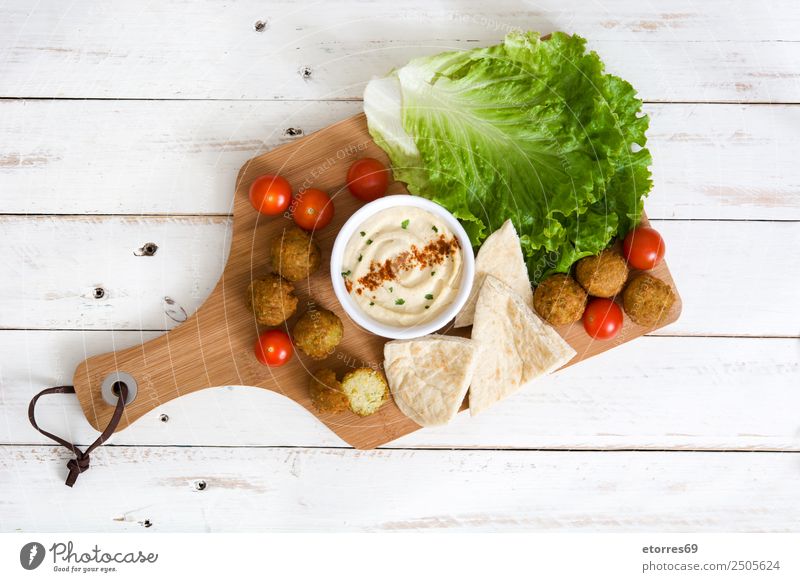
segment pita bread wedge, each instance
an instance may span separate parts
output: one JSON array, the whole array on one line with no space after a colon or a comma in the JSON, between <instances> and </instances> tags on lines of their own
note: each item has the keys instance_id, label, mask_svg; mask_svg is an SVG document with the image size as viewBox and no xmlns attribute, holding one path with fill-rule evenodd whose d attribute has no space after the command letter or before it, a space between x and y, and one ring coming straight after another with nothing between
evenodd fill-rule
<instances>
[{"instance_id":1,"label":"pita bread wedge","mask_svg":"<svg viewBox=\"0 0 800 582\"><path fill-rule=\"evenodd\" d=\"M474 372L470 389L470 412L474 416L538 378L555 371L573 358L576 352L555 330L537 316L511 288L491 276L487 276L480 291L475 311L472 339L478 344L478 359L480 363Z\"/></svg>"},{"instance_id":2,"label":"pita bread wedge","mask_svg":"<svg viewBox=\"0 0 800 582\"><path fill-rule=\"evenodd\" d=\"M477 360L475 344L470 339L437 335L431 335L417 339L389 341L384 348L384 369L395 402L402 412L422 427L446 424L456 415L463 401L470 383Z\"/></svg>"},{"instance_id":3,"label":"pita bread wedge","mask_svg":"<svg viewBox=\"0 0 800 582\"><path fill-rule=\"evenodd\" d=\"M456 317L454 327L465 327L473 324L474 313L479 291L486 276L490 275L509 286L516 293L520 296L524 304L533 307L533 295L526 265L523 257L519 238L511 221L507 220L502 226L488 237L480 248L475 261L475 277L471 293L465 305Z\"/></svg>"}]
</instances>

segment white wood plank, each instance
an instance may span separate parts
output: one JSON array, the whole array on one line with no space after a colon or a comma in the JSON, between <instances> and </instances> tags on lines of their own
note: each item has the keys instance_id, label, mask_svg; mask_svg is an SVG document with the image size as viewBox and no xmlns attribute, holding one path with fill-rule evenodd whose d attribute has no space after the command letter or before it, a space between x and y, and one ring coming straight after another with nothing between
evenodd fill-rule
<instances>
[{"instance_id":1,"label":"white wood plank","mask_svg":"<svg viewBox=\"0 0 800 582\"><path fill-rule=\"evenodd\" d=\"M182 310L192 314L210 292L221 273L226 259L230 219L223 217L162 217L0 216L0 242L7 258L0 266L0 328L129 329L171 329L182 319ZM800 280L800 255L793 250L800 245L800 226L794 222L653 221L666 239L668 260L684 303L682 318L657 334L775 336L797 336L800 325L800 312L796 308L796 289L791 283ZM134 256L136 251L147 242L157 243L159 249L153 257ZM96 287L103 287L105 295L100 299L93 298ZM165 305L166 296L176 303Z\"/></svg>"},{"instance_id":2,"label":"white wood plank","mask_svg":"<svg viewBox=\"0 0 800 582\"><path fill-rule=\"evenodd\" d=\"M229 212L235 177L246 160L293 139L284 133L291 127L307 134L362 110L360 102L324 102L0 101L3 139L0 145L0 211L7 213L140 213L223 214ZM796 162L794 142L800 122L800 106L653 104L645 106L652 119L649 146L654 156L654 189L647 202L648 212L653 218L800 219L800 167Z\"/></svg>"},{"instance_id":3,"label":"white wood plank","mask_svg":"<svg viewBox=\"0 0 800 582\"><path fill-rule=\"evenodd\" d=\"M286 135L289 129L310 133L354 114L362 109L359 102L201 102L27 101L0 101L3 141L0 145L0 211L8 213L27 213L226 214L230 212L236 176L247 160L296 138Z\"/></svg>"},{"instance_id":4,"label":"white wood plank","mask_svg":"<svg viewBox=\"0 0 800 582\"><path fill-rule=\"evenodd\" d=\"M800 280L800 255L795 251L800 245L800 222L791 222L653 221L653 226L662 233L666 246L666 255L673 278L683 300L682 316L676 323L660 330L656 334L771 336L786 336L797 337L800 332L800 310L796 309L797 285Z\"/></svg>"},{"instance_id":5,"label":"white wood plank","mask_svg":"<svg viewBox=\"0 0 800 582\"><path fill-rule=\"evenodd\" d=\"M798 531L800 520L800 477L797 453L725 453L623 452L610 453L495 451L393 451L355 452L350 450L107 447L93 455L92 467L71 490L63 485L67 450L48 447L2 447L0 481L4 499L0 531L144 531L146 520L152 531L528 531ZM207 486L200 492L196 485L201 479Z\"/></svg>"},{"instance_id":6,"label":"white wood plank","mask_svg":"<svg viewBox=\"0 0 800 582\"><path fill-rule=\"evenodd\" d=\"M797 339L645 337L564 371L533 386L475 418L463 413L447 427L422 430L392 443L387 447L440 448L656 449L709 450L771 450L800 451L797 412L800 408L800 365ZM113 437L112 443L123 445L348 446L303 409L276 393L242 387L223 387L195 393L163 405ZM132 346L157 334L128 331L108 332L0 331L0 353L5 354L0 369L0 444L51 444L28 424L27 407L31 396L45 387L71 383L75 366L84 358L111 349ZM42 427L85 445L97 436L85 420L75 396L50 396L41 399L36 413Z\"/></svg>"},{"instance_id":7,"label":"white wood plank","mask_svg":"<svg viewBox=\"0 0 800 582\"><path fill-rule=\"evenodd\" d=\"M653 175L654 187L646 202L647 213L654 218L798 220L800 215L800 167L793 152L800 121L800 107L794 106L694 104L684 105L650 105L644 107L651 117L648 144L653 156Z\"/></svg>"},{"instance_id":8,"label":"white wood plank","mask_svg":"<svg viewBox=\"0 0 800 582\"><path fill-rule=\"evenodd\" d=\"M122 1L65 4L49 0L32 6L23 0L4 3L4 33L0 39L0 92L1 96L136 98L204 98L251 99L358 97L366 80L414 57L448 49L463 49L497 42L510 27L547 31L562 29L582 33L607 62L610 70L631 80L646 99L658 101L797 101L798 24L800 13L792 0L780 0L764 6L744 0L697 2L682 0L653 4L621 0L590 4L576 0L515 1L499 0L488 4L479 0L452 3L421 0L399 3L349 1L336 3L336 9L324 9L321 3L270 2L173 2L143 7ZM262 32L255 31L256 21L266 22Z\"/></svg>"},{"instance_id":9,"label":"white wood plank","mask_svg":"<svg viewBox=\"0 0 800 582\"><path fill-rule=\"evenodd\" d=\"M184 313L193 313L210 293L222 273L229 249L231 219L227 217L146 217L37 216L0 218L0 241L11 246L15 258L0 265L0 320L5 328L150 329L168 329L185 319ZM136 256L140 249L149 241L159 246L154 256ZM95 299L96 288L102 288L104 296Z\"/></svg>"}]
</instances>

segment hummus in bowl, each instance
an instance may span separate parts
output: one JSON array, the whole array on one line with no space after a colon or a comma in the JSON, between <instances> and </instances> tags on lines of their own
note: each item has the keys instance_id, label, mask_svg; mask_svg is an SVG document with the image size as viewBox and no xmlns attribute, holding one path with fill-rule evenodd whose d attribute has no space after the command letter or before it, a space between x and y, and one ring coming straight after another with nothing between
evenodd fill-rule
<instances>
[{"instance_id":1,"label":"hummus in bowl","mask_svg":"<svg viewBox=\"0 0 800 582\"><path fill-rule=\"evenodd\" d=\"M474 257L469 239L460 224L446 209L424 198L404 195L383 197L362 207L345 223L335 241L331 259L331 276L335 294L349 316L360 326L377 335L397 339L406 339L426 335L441 328L457 314L468 298L474 275Z\"/></svg>"}]
</instances>

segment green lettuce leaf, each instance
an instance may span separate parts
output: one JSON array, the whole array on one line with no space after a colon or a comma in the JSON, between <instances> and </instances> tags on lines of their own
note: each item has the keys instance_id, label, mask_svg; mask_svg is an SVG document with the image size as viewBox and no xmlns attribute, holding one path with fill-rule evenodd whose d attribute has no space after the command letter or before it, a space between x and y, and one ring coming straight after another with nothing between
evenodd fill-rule
<instances>
[{"instance_id":1,"label":"green lettuce leaf","mask_svg":"<svg viewBox=\"0 0 800 582\"><path fill-rule=\"evenodd\" d=\"M450 52L417 59L366 86L364 105L371 135L390 157L396 178L407 183L409 191L443 204L462 222L475 246L510 217L519 233L532 280L536 283L551 272L565 272L577 259L602 251L616 234L623 234L639 221L643 199L651 187L645 132L649 121L641 112L641 103L630 83L604 72L604 65L596 54L585 50L586 39L557 32L543 42L537 33L510 33L502 44L468 51Z\"/></svg>"}]
</instances>

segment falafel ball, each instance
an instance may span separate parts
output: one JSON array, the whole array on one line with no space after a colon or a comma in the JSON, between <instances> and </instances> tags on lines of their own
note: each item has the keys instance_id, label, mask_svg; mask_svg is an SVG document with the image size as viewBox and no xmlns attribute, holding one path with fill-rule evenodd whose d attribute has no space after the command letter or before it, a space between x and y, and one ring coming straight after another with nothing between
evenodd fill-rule
<instances>
[{"instance_id":1,"label":"falafel ball","mask_svg":"<svg viewBox=\"0 0 800 582\"><path fill-rule=\"evenodd\" d=\"M575 270L575 278L588 294L596 297L611 298L620 292L623 288L627 279L629 271L625 260L617 251L606 249L596 256L586 257L577 262Z\"/></svg>"},{"instance_id":2,"label":"falafel ball","mask_svg":"<svg viewBox=\"0 0 800 582\"><path fill-rule=\"evenodd\" d=\"M582 317L587 301L587 294L581 286L569 275L561 274L554 274L543 281L536 287L533 300L535 310L540 316L553 325L562 325L574 323Z\"/></svg>"},{"instance_id":3,"label":"falafel ball","mask_svg":"<svg viewBox=\"0 0 800 582\"><path fill-rule=\"evenodd\" d=\"M248 288L247 299L249 307L255 315L256 320L259 324L271 326L279 325L295 313L298 301L294 294L294 285L275 274L269 274L262 278L253 280Z\"/></svg>"},{"instance_id":4,"label":"falafel ball","mask_svg":"<svg viewBox=\"0 0 800 582\"><path fill-rule=\"evenodd\" d=\"M333 312L323 309L314 308L303 314L294 326L293 334L296 346L307 355L313 359L320 360L326 358L340 342L343 336L343 326L341 321Z\"/></svg>"},{"instance_id":5,"label":"falafel ball","mask_svg":"<svg viewBox=\"0 0 800 582\"><path fill-rule=\"evenodd\" d=\"M325 413L336 413L346 411L349 407L349 401L346 394L343 391L341 383L336 379L336 375L334 371L326 368L318 371L311 379L309 386L309 394L313 405L317 411Z\"/></svg>"},{"instance_id":6,"label":"falafel ball","mask_svg":"<svg viewBox=\"0 0 800 582\"><path fill-rule=\"evenodd\" d=\"M647 273L642 273L637 275L632 279L623 292L623 308L632 321L640 325L650 327L657 325L665 321L676 299L676 295L670 286L659 279Z\"/></svg>"},{"instance_id":7,"label":"falafel ball","mask_svg":"<svg viewBox=\"0 0 800 582\"><path fill-rule=\"evenodd\" d=\"M363 367L347 373L342 380L342 388L348 398L350 408L356 415L365 416L373 414L389 399L389 387L383 375L375 369Z\"/></svg>"},{"instance_id":8,"label":"falafel ball","mask_svg":"<svg viewBox=\"0 0 800 582\"><path fill-rule=\"evenodd\" d=\"M321 252L318 246L305 231L295 226L287 229L273 238L270 244L270 256L273 267L279 274L290 281L295 282L306 278L319 268L321 261Z\"/></svg>"}]
</instances>

